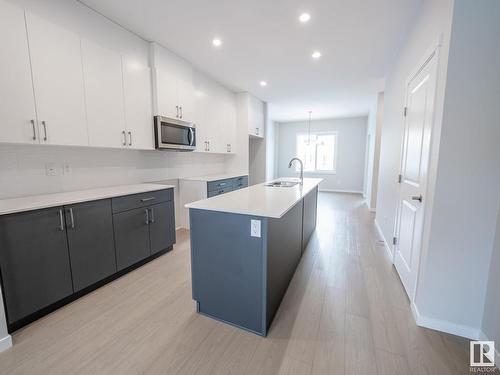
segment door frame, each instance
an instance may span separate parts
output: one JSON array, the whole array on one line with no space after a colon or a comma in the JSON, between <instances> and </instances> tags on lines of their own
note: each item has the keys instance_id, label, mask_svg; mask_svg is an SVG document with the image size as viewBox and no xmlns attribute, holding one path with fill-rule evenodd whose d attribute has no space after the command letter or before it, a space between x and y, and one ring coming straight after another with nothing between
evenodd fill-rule
<instances>
[{"instance_id":1,"label":"door frame","mask_svg":"<svg viewBox=\"0 0 500 375\"><path fill-rule=\"evenodd\" d=\"M421 238L419 252L416 267L415 286L413 290L413 295L409 296L411 306L413 307L418 288L420 272L420 267L424 245L425 234L427 230L428 212L430 212L432 199L429 199L429 176L430 168L433 152L433 143L436 136L435 132L436 116L436 109L434 106L430 128L429 155L427 162L427 174L423 182L424 200L421 208L422 212L422 232L419 234ZM421 72L430 61L434 58L436 77L434 91L435 89L434 105L436 102L440 73L439 69L440 55L440 48L442 45L442 34L440 34L428 48L420 59L415 67L410 73L405 80L405 87L402 100L403 105L402 112L408 103L409 85L414 78ZM398 203L396 208L393 235L395 238L399 232L399 216L401 207L399 200L401 192L401 184L398 182ZM398 174L402 174L404 151L404 142L405 132L403 131L401 135L400 158ZM396 252L398 244L393 243L391 247L392 253L392 263L395 264ZM405 124L407 117L403 117L403 127Z\"/></svg>"}]
</instances>

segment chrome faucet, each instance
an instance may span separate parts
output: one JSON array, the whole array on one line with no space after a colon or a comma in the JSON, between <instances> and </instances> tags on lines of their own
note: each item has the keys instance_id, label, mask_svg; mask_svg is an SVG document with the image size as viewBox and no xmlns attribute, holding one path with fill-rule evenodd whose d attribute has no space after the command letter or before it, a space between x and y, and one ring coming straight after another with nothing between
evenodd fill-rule
<instances>
[{"instance_id":1,"label":"chrome faucet","mask_svg":"<svg viewBox=\"0 0 500 375\"><path fill-rule=\"evenodd\" d=\"M288 166L290 169L292 166L294 161L298 161L300 164L300 180L301 180L300 184L303 185L304 178L303 177L303 163L299 158L295 157L291 159Z\"/></svg>"}]
</instances>

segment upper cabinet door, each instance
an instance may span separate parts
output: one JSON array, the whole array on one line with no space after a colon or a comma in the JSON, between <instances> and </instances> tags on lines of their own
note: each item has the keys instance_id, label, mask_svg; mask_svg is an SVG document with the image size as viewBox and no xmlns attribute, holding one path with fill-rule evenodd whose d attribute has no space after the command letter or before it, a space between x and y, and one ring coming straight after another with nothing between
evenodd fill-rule
<instances>
[{"instance_id":1,"label":"upper cabinet door","mask_svg":"<svg viewBox=\"0 0 500 375\"><path fill-rule=\"evenodd\" d=\"M118 53L98 45L86 39L82 39L82 52L88 127L89 139L90 146L113 147L124 147L128 145L125 123L125 117L122 74L122 66L121 57Z\"/></svg>"},{"instance_id":2,"label":"upper cabinet door","mask_svg":"<svg viewBox=\"0 0 500 375\"><path fill-rule=\"evenodd\" d=\"M128 142L129 147L136 149L145 149L149 150L154 149L153 128L153 122L151 88L151 73L150 68L131 59L125 57L122 59L123 73L125 111Z\"/></svg>"},{"instance_id":3,"label":"upper cabinet door","mask_svg":"<svg viewBox=\"0 0 500 375\"><path fill-rule=\"evenodd\" d=\"M175 75L166 69L160 68L156 68L154 72L156 91L156 100L157 114L163 116L171 118L179 118L179 109L177 85L177 79Z\"/></svg>"},{"instance_id":4,"label":"upper cabinet door","mask_svg":"<svg viewBox=\"0 0 500 375\"><path fill-rule=\"evenodd\" d=\"M78 35L61 28L32 14L26 13L27 26L37 110L41 143L64 145L88 145L88 140L85 105L80 39Z\"/></svg>"},{"instance_id":5,"label":"upper cabinet door","mask_svg":"<svg viewBox=\"0 0 500 375\"><path fill-rule=\"evenodd\" d=\"M38 143L38 133L36 122L35 106L33 92L24 14L24 10L0 0L0 43L2 56L0 62L0 142L25 143Z\"/></svg>"},{"instance_id":6,"label":"upper cabinet door","mask_svg":"<svg viewBox=\"0 0 500 375\"><path fill-rule=\"evenodd\" d=\"M249 96L248 105L249 106L248 111L248 126L249 134L258 137L264 137L264 103L258 99L251 96Z\"/></svg>"},{"instance_id":7,"label":"upper cabinet door","mask_svg":"<svg viewBox=\"0 0 500 375\"><path fill-rule=\"evenodd\" d=\"M194 95L194 88L193 84L192 79L181 79L183 78L177 80L178 97L178 101L180 109L179 118L185 121L194 122L195 113L194 108L194 102L195 104Z\"/></svg>"}]
</instances>

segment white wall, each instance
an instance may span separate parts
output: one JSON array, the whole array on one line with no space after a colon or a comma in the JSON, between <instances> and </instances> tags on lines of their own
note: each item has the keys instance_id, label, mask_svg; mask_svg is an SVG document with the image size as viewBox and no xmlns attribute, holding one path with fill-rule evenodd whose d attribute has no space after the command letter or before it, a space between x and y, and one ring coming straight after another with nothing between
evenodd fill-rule
<instances>
[{"instance_id":1,"label":"white wall","mask_svg":"<svg viewBox=\"0 0 500 375\"><path fill-rule=\"evenodd\" d=\"M392 243L399 188L397 177L399 173L401 145L403 130L403 112L405 92L405 81L412 71L417 68L419 62L430 47L441 35L442 41L438 65L438 79L435 108L435 118L433 132L433 147L431 153L431 163L428 179L428 183L431 190L435 179L435 166L438 152L439 138L442 114L451 23L453 0L424 0L419 13L411 30L407 36L386 78L386 84L384 94L384 101L383 122L381 138L380 161L377 198L377 207L376 220L387 243Z\"/></svg>"},{"instance_id":2,"label":"white wall","mask_svg":"<svg viewBox=\"0 0 500 375\"><path fill-rule=\"evenodd\" d=\"M500 47L500 2L496 0L484 0L478 1L456 0L454 6L440 146L431 225L427 245L424 249L421 265L420 280L418 285L416 303L421 314L438 321L446 321L473 334L480 330L488 278L489 264L494 241L500 196L500 154L498 144L500 137Z\"/></svg>"},{"instance_id":3,"label":"white wall","mask_svg":"<svg viewBox=\"0 0 500 375\"><path fill-rule=\"evenodd\" d=\"M364 185L365 161L367 122L367 116L360 117L343 118L320 120L315 120L311 122L311 131L338 131L337 168L336 174L319 174L305 173L305 176L325 178L320 185L320 189L324 190L357 192L362 193ZM279 176L298 176L293 168L289 170L288 165L290 159L296 156L296 135L299 133L307 132L308 126L308 121L296 122L279 123L279 129L278 172Z\"/></svg>"},{"instance_id":4,"label":"white wall","mask_svg":"<svg viewBox=\"0 0 500 375\"><path fill-rule=\"evenodd\" d=\"M277 175L278 155L278 139L279 135L277 122L269 121L266 125L266 181L272 180L278 177Z\"/></svg>"}]
</instances>

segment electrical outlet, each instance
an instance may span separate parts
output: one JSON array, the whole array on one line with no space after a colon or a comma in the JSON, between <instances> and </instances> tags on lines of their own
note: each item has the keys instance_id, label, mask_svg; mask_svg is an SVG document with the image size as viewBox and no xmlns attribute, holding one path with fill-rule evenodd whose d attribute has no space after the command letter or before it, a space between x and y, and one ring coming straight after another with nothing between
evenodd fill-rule
<instances>
[{"instance_id":1,"label":"electrical outlet","mask_svg":"<svg viewBox=\"0 0 500 375\"><path fill-rule=\"evenodd\" d=\"M253 220L252 218L251 223L251 236L254 237L261 237L261 221L259 220Z\"/></svg>"},{"instance_id":2,"label":"electrical outlet","mask_svg":"<svg viewBox=\"0 0 500 375\"><path fill-rule=\"evenodd\" d=\"M72 169L70 164L68 163L64 163L63 166L63 173L66 174L70 174L72 173Z\"/></svg>"},{"instance_id":3,"label":"electrical outlet","mask_svg":"<svg viewBox=\"0 0 500 375\"><path fill-rule=\"evenodd\" d=\"M57 175L57 171L56 164L54 163L47 163L46 162L45 167L46 176L55 176Z\"/></svg>"}]
</instances>

